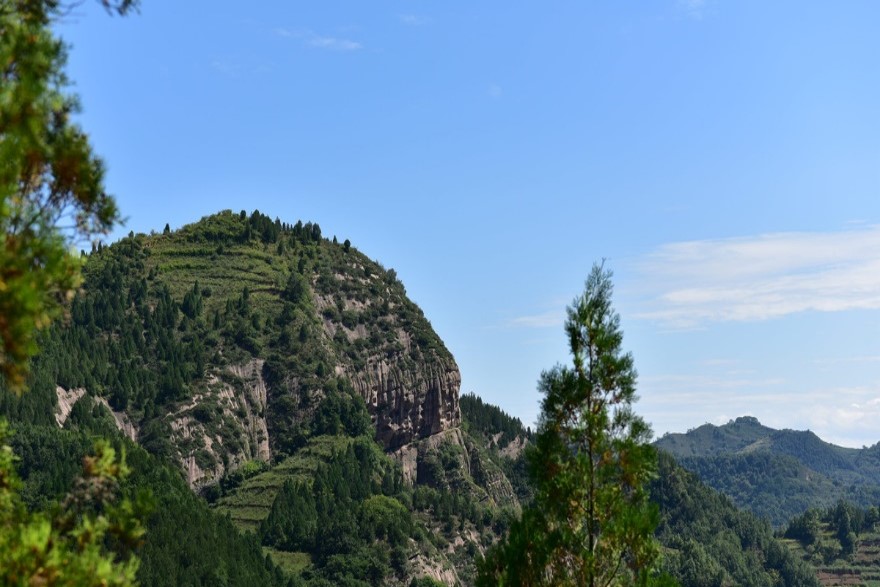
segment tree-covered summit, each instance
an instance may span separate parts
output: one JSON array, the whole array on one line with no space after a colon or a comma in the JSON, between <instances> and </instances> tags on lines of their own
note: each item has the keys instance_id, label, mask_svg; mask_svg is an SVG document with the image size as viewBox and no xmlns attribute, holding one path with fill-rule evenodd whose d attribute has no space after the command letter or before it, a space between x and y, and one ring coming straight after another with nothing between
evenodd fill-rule
<instances>
[{"instance_id":1,"label":"tree-covered summit","mask_svg":"<svg viewBox=\"0 0 880 587\"><path fill-rule=\"evenodd\" d=\"M82 288L69 305L69 320L53 327L33 368L34 397L10 401L14 410L44 422L59 408L55 395L57 385L67 391L82 389L130 421L137 440L156 454L173 457L189 471L191 482L204 485L248 460L296 450L308 437L311 418L324 402L356 393L365 399L381 442L394 447L458 424L458 372L454 360L417 305L410 300L396 274L361 253L347 241L324 237L317 222L286 223L256 211L235 213L226 210L179 229L149 234L132 234L109 246L99 244L85 256ZM40 398L47 410L26 409ZM416 397L407 399L405 388L415 391Z\"/></svg>"},{"instance_id":2,"label":"tree-covered summit","mask_svg":"<svg viewBox=\"0 0 880 587\"><path fill-rule=\"evenodd\" d=\"M762 425L755 417L740 417L720 426L706 424L683 434L668 434L657 440L655 445L676 457L683 466L696 473L705 483L731 497L738 506L746 508L767 519L776 526L783 526L792 518L811 508L827 508L843 498L864 508L880 502L880 445L858 449L838 446L824 441L811 431L778 430Z\"/></svg>"}]
</instances>

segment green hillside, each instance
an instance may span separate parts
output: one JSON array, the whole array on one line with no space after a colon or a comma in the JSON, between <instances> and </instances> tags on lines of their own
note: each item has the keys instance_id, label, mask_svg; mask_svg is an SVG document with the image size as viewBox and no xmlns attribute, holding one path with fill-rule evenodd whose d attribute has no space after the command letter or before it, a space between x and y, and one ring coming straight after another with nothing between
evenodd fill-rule
<instances>
[{"instance_id":1,"label":"green hillside","mask_svg":"<svg viewBox=\"0 0 880 587\"><path fill-rule=\"evenodd\" d=\"M70 304L69 320L52 328L42 339L42 353L33 361L29 394L0 393L0 409L22 432L35 430L48 446L39 452L18 444L27 493L34 505L50 503L64 492L78 466L78 456L56 473L63 459L48 458L46 474L37 471L46 451L71 452L64 446L68 428L118 438L117 426L165 467L201 516L190 525L149 527L140 578L147 584L165 584L154 577L163 576L173 584L219 584L206 576L176 581L197 567L224 569L216 559L229 549L216 545L170 557L166 552L185 535L217 534L250 549L251 563L229 557L246 572L277 574L278 581L319 585L404 584L424 578L468 583L477 555L502 532L518 503L496 450L459 429L457 370L453 359L394 274L358 252L349 242L323 238L316 223L285 224L256 212L235 214L225 211L173 232L130 236L108 247L98 246L87 256L83 289ZM309 505L320 521L297 543L272 529L292 525L286 512L302 488L324 499ZM232 573L230 585L272 584L270 579L245 580ZM156 520L178 511L162 502ZM137 487L165 491L138 481Z\"/></svg>"},{"instance_id":2,"label":"green hillside","mask_svg":"<svg viewBox=\"0 0 880 587\"><path fill-rule=\"evenodd\" d=\"M683 434L668 434L656 441L655 445L676 457L684 467L696 473L705 483L727 495L739 506L748 509L780 526L811 507L825 508L843 498L865 507L880 502L880 462L877 457L880 444L870 448L855 449L836 446L825 442L810 431L776 430L763 426L753 417L741 417L722 426L707 424Z\"/></svg>"},{"instance_id":3,"label":"green hillside","mask_svg":"<svg viewBox=\"0 0 880 587\"><path fill-rule=\"evenodd\" d=\"M146 490L154 495L139 575L143 585L385 585L473 585L476 560L503 535L533 493L526 465L531 432L521 422L472 394L458 396L459 377L455 361L393 273L360 253L348 242L325 238L315 223L288 224L261 214L224 211L173 232L130 236L108 247L99 246L86 257L83 290L70 302L69 319L50 328L41 339L42 352L32 361L28 393L20 397L0 388L0 414L12 421L27 504L46 508L65 493L94 437L103 436L126 448L135 472L126 489L130 496ZM658 531L669 571L685 585L812 585L800 561L780 546L767 525L741 512L663 456L653 494L664 520ZM728 438L729 445L741 448L761 440L762 426L747 422L751 436ZM858 454L865 467L878 462L876 451Z\"/></svg>"},{"instance_id":4,"label":"green hillside","mask_svg":"<svg viewBox=\"0 0 880 587\"><path fill-rule=\"evenodd\" d=\"M769 437L775 431L762 425L757 419L750 417L741 417L723 426L717 426L710 424L705 424L684 434L668 433L655 442L656 446L677 457L701 457L719 454L746 452L757 449L760 445L760 441Z\"/></svg>"},{"instance_id":5,"label":"green hillside","mask_svg":"<svg viewBox=\"0 0 880 587\"><path fill-rule=\"evenodd\" d=\"M123 485L123 493L133 499L147 492L150 512L145 518L146 533L144 543L138 551L141 563L137 576L142 585L175 587L181 585L259 585L287 587L290 583L280 570L266 560L258 542L251 536L237 532L229 520L210 511L206 503L193 494L177 471L129 441L113 435L115 444L125 451L132 474ZM19 469L23 482L22 494L31 507L43 507L56 501L66 493L79 470L84 456L91 453L96 432L101 433L102 426L93 426L94 422L73 423L65 429L17 422L11 446L19 458Z\"/></svg>"},{"instance_id":6,"label":"green hillside","mask_svg":"<svg viewBox=\"0 0 880 587\"><path fill-rule=\"evenodd\" d=\"M652 500L660 506L661 521L657 534L665 550L665 567L685 587L745 585L752 587L783 585L805 587L818 585L814 570L791 553L775 536L769 524L749 513L738 510L726 497L714 491L676 463L668 454L661 452L659 456L659 473L651 488Z\"/></svg>"}]
</instances>

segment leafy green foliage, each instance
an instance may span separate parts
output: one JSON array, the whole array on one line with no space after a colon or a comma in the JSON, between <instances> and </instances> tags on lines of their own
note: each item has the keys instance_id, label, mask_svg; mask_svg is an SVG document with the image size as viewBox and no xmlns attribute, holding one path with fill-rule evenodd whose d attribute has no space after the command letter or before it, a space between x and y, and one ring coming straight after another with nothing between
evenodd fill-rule
<instances>
[{"instance_id":1,"label":"leafy green foliage","mask_svg":"<svg viewBox=\"0 0 880 587\"><path fill-rule=\"evenodd\" d=\"M241 534L228 519L214 514L188 487L177 472L142 449L115 437L116 450L124 450L129 474L120 485L120 491L130 504L140 504L149 494L150 514L138 514L145 528L137 554L140 561L135 578L142 584L162 586L191 585L256 585L281 586L287 584L274 565L267 563L258 543L251 537ZM58 499L64 504L64 492L74 484L77 463L87 456L95 430L81 424L66 431L52 427L19 425L11 444L19 458L18 467L22 478L21 497L28 506L51 510ZM126 506L111 510L108 519L125 528L122 514L145 510Z\"/></svg>"},{"instance_id":2,"label":"leafy green foliage","mask_svg":"<svg viewBox=\"0 0 880 587\"><path fill-rule=\"evenodd\" d=\"M241 425L249 413L265 419L274 454L293 454L313 434L336 433L342 425L355 437L373 426L348 398L355 394L349 376L370 363L389 361L404 374L454 363L419 309L408 299L396 276L351 248L347 250L322 238L320 227L309 222L290 225L256 211L248 215L225 211L178 230L150 236L133 234L109 247L94 246L83 269L83 287L69 305L70 320L44 337L44 350L32 366L40 400L17 401L0 392L0 403L32 422L51 423L51 412L37 407L54 405L54 387L81 388L128 416L140 433L139 441L154 453L180 460L192 457L207 476L237 460L255 458L260 439ZM254 363L270 389L267 405L243 405L244 383L231 372ZM188 418L213 442L210 450L200 434L181 435L169 426L188 426ZM216 398L221 385L234 387L238 398ZM324 409L323 403L341 402L352 407L348 410ZM325 413L339 414L342 421L326 420Z\"/></svg>"},{"instance_id":3,"label":"leafy green foliage","mask_svg":"<svg viewBox=\"0 0 880 587\"><path fill-rule=\"evenodd\" d=\"M462 428L478 440L478 444L486 444L490 450L484 452L484 458L471 460L472 473L479 482L487 484L492 482L484 473L484 463L489 462L499 467L514 490L517 501L522 504L528 504L533 496L533 488L529 479L526 455L524 448L533 437L530 429L525 428L519 419L512 417L496 406L486 403L476 395L470 393L460 396L460 405L462 416ZM519 444L512 447L514 442Z\"/></svg>"},{"instance_id":4,"label":"leafy green foliage","mask_svg":"<svg viewBox=\"0 0 880 587\"><path fill-rule=\"evenodd\" d=\"M70 324L54 327L40 341L45 350L32 362L28 395L0 392L0 411L17 421L23 503L32 508L51 508L71 484L78 459L89 450L91 435L113 435L115 426L103 402L133 420L142 449L128 447L133 472L123 489L132 501L141 489L150 489L158 506L148 519L138 578L146 584L239 585L371 585L419 580L421 560L440 566L454 564L461 583L473 584L475 560L504 534L522 524L532 536L528 510L520 522L517 500L532 501L524 457L509 458L528 434L516 420L475 397L462 397L465 430L419 446L414 478L426 484L407 488L398 469L375 443L367 407L347 375L378 361L393 361L402 369L422 369L452 359L395 276L350 247L324 240L315 224L288 225L259 214L223 212L181 229L154 236L132 235L109 247L97 246L87 258L83 291L72 301ZM732 546L722 558L685 523L679 535L691 542L668 548L688 560L705 562L692 577L740 576L730 570ZM222 516L210 511L162 459L180 460L185 455L201 467L230 467L220 482L202 490ZM235 423L266 417L274 463L259 462ZM87 389L59 431L54 421L56 384ZM263 382L268 389L268 405L228 403L224 396L241 397ZM202 432L213 441L213 454L197 441ZM183 424L194 432L188 441L176 432Z\"/></svg>"},{"instance_id":5,"label":"leafy green foliage","mask_svg":"<svg viewBox=\"0 0 880 587\"><path fill-rule=\"evenodd\" d=\"M487 438L492 438L496 445L506 445L517 438L527 439L531 437L531 432L525 428L519 418L512 417L496 406L486 403L472 392L460 396L459 403L462 415L462 423L471 434L479 434ZM500 433L496 442L495 437Z\"/></svg>"},{"instance_id":6,"label":"leafy green foliage","mask_svg":"<svg viewBox=\"0 0 880 587\"><path fill-rule=\"evenodd\" d=\"M342 392L330 393L323 399L319 405L312 423L312 435L344 435L352 437L367 436L372 436L372 423L363 399L350 390Z\"/></svg>"},{"instance_id":7,"label":"leafy green foliage","mask_svg":"<svg viewBox=\"0 0 880 587\"><path fill-rule=\"evenodd\" d=\"M136 510L128 500L117 501L119 484L129 473L124 457L117 459L115 450L107 442L96 443L94 455L83 458L83 473L51 515L41 511L29 512L19 495L20 481L15 469L12 449L7 443L7 424L0 420L0 578L5 585L29 585L44 584L78 586L132 586L140 560L131 553L143 535L143 529L135 516Z\"/></svg>"},{"instance_id":8,"label":"leafy green foliage","mask_svg":"<svg viewBox=\"0 0 880 587\"><path fill-rule=\"evenodd\" d=\"M166 285L148 281L146 277L146 261L149 255L139 238L129 238L115 247L96 251L86 268L83 294L73 299L70 323L54 333L61 343L44 351L41 361L51 362L55 365L57 383L67 388L83 387L99 395L107 395L112 406L118 410L133 409L150 412L167 403L181 400L191 395L192 385L204 376L209 350L202 341L211 340L207 324L198 318L202 304L202 295L197 282L183 297L183 310Z\"/></svg>"},{"instance_id":9,"label":"leafy green foliage","mask_svg":"<svg viewBox=\"0 0 880 587\"><path fill-rule=\"evenodd\" d=\"M308 553L314 564L301 575L308 584L323 580L342 585L369 584L382 585L386 577L403 573L406 556L395 556L396 552L406 550L415 525L410 511L397 499L402 489L398 471L378 452L375 444L366 437L352 440L344 451L333 454L327 463L319 465L310 481L286 481L276 495L270 511L258 529L263 544L279 551L296 551ZM398 568L392 568L395 559Z\"/></svg>"},{"instance_id":10,"label":"leafy green foliage","mask_svg":"<svg viewBox=\"0 0 880 587\"><path fill-rule=\"evenodd\" d=\"M871 585L880 580L880 552L877 547L880 542L880 512L875 505L864 509L842 500L833 506L823 509L810 509L791 520L784 533L793 551L815 569L825 584L866 584Z\"/></svg>"},{"instance_id":11,"label":"leafy green foliage","mask_svg":"<svg viewBox=\"0 0 880 587\"><path fill-rule=\"evenodd\" d=\"M398 581L416 573L409 560L419 554L436 558L454 541L467 537L463 546L446 555L455 564L459 578L466 584L472 584L473 564L480 549L489 546L506 527L512 514L474 496L466 483L437 489L422 484L411 488L403 482L399 466L392 462L369 437L318 436L308 438L305 445L270 469L244 481L237 487L217 500L217 507L231 517L239 527L253 529L261 536L268 553L297 578L314 585L349 581L357 569L365 570L364 560L373 561L371 569L382 575L382 584ZM451 450L447 449L449 466L462 466ZM321 528L329 528L347 538L342 541ZM341 565L346 559L361 560L354 566ZM329 495L325 502L333 507L322 507L319 495Z\"/></svg>"},{"instance_id":12,"label":"leafy green foliage","mask_svg":"<svg viewBox=\"0 0 880 587\"><path fill-rule=\"evenodd\" d=\"M656 447L664 450L677 457L703 456L736 452L755 446L758 442L772 434L774 430L764 426L754 417L744 416L736 419L723 426L716 426L709 423L690 430L685 434L667 433L655 442Z\"/></svg>"},{"instance_id":13,"label":"leafy green foliage","mask_svg":"<svg viewBox=\"0 0 880 587\"><path fill-rule=\"evenodd\" d=\"M811 507L819 507L833 503L835 495L847 495L846 489L836 486L830 479L805 467L793 457L763 453L749 453L741 455L721 455L710 458L693 458L681 459L681 464L698 475L704 482L728 495L736 505L749 509L777 526L781 526L794 516ZM880 499L880 492L874 490L874 496Z\"/></svg>"},{"instance_id":14,"label":"leafy green foliage","mask_svg":"<svg viewBox=\"0 0 880 587\"><path fill-rule=\"evenodd\" d=\"M269 516L264 520L260 530L263 543L284 551L311 551L315 546L313 541L317 531L317 513L315 499L309 486L302 482L296 484L289 480L284 485L274 500Z\"/></svg>"}]
</instances>

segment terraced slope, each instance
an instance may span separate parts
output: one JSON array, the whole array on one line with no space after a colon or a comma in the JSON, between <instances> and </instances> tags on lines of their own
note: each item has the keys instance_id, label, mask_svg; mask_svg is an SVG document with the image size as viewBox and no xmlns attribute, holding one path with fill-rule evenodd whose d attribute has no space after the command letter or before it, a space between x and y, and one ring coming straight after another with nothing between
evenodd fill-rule
<instances>
[{"instance_id":1,"label":"terraced slope","mask_svg":"<svg viewBox=\"0 0 880 587\"><path fill-rule=\"evenodd\" d=\"M827 522L823 522L820 527L816 542L807 545L796 539L783 539L787 546L795 555L814 567L822 587L844 587L857 586L880 587L880 529L872 527L858 534L851 553L846 552L839 540L837 531Z\"/></svg>"},{"instance_id":2,"label":"terraced slope","mask_svg":"<svg viewBox=\"0 0 880 587\"><path fill-rule=\"evenodd\" d=\"M216 501L216 508L219 513L229 515L235 525L242 530L256 532L261 522L266 518L279 491L287 480L295 481L310 482L320 465L329 461L332 455L344 451L353 442L352 438L340 436L319 436L309 440L308 444L294 455L286 458L270 469L246 479L236 487L229 489L228 493Z\"/></svg>"}]
</instances>

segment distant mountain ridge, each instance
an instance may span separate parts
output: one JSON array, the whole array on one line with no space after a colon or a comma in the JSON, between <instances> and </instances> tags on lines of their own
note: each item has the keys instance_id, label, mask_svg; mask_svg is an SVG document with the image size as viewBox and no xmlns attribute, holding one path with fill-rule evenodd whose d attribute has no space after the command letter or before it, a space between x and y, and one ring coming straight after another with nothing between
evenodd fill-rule
<instances>
[{"instance_id":1,"label":"distant mountain ridge","mask_svg":"<svg viewBox=\"0 0 880 587\"><path fill-rule=\"evenodd\" d=\"M736 504L768 519L777 526L783 524L809 507L826 507L843 498L863 506L875 504L880 500L880 443L861 449L842 447L823 441L811 431L777 430L763 425L754 417L744 416L720 426L706 424L682 434L666 434L655 442L656 447L673 455L686 468L694 472L707 484L731 497Z\"/></svg>"}]
</instances>

